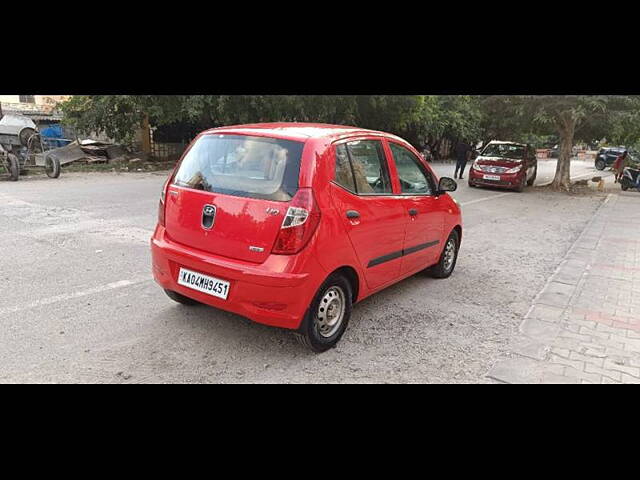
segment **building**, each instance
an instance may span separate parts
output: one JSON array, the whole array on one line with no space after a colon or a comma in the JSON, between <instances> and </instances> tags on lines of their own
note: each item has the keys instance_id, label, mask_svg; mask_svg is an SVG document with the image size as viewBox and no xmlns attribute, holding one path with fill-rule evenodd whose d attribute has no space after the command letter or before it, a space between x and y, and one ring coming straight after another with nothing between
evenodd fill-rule
<instances>
[{"instance_id":1,"label":"building","mask_svg":"<svg viewBox=\"0 0 640 480\"><path fill-rule=\"evenodd\" d=\"M54 125L59 124L62 119L62 115L57 108L57 105L71 96L69 95L0 95L0 111L4 113L16 113L24 115L28 117L41 129Z\"/></svg>"},{"instance_id":2,"label":"building","mask_svg":"<svg viewBox=\"0 0 640 480\"><path fill-rule=\"evenodd\" d=\"M12 108L16 110L22 109L27 110L31 110L38 109L42 111L51 111L56 110L57 104L71 97L68 95L0 95L0 103L2 103L5 109Z\"/></svg>"}]
</instances>

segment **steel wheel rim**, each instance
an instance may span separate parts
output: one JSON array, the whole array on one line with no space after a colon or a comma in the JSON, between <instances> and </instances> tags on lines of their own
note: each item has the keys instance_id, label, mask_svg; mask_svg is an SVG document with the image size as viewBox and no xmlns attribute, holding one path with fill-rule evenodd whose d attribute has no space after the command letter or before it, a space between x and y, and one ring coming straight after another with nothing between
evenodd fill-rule
<instances>
[{"instance_id":1,"label":"steel wheel rim","mask_svg":"<svg viewBox=\"0 0 640 480\"><path fill-rule=\"evenodd\" d=\"M444 269L448 272L452 268L455 258L455 242L453 239L449 239L445 248L444 259Z\"/></svg>"},{"instance_id":2,"label":"steel wheel rim","mask_svg":"<svg viewBox=\"0 0 640 480\"><path fill-rule=\"evenodd\" d=\"M346 308L346 297L343 289L338 286L333 286L327 290L320 301L316 315L317 320L316 324L319 335L324 338L328 338L334 335L340 328L343 322Z\"/></svg>"}]
</instances>

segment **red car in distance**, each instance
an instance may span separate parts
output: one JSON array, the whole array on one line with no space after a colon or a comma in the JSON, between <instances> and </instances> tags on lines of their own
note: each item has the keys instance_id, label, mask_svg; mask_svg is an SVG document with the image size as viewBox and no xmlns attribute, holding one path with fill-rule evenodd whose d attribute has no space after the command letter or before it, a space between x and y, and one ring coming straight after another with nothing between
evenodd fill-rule
<instances>
[{"instance_id":1,"label":"red car in distance","mask_svg":"<svg viewBox=\"0 0 640 480\"><path fill-rule=\"evenodd\" d=\"M530 146L523 144L511 142L493 141L485 146L485 147L473 163L468 175L468 183L470 187L487 186L510 189L522 192L526 186L533 186L537 175L537 161L535 150Z\"/></svg>"},{"instance_id":2,"label":"red car in distance","mask_svg":"<svg viewBox=\"0 0 640 480\"><path fill-rule=\"evenodd\" d=\"M183 304L202 303L241 315L258 322L294 331L303 343L318 353L334 346L344 333L355 303L405 278L425 270L435 277L447 278L454 270L462 236L461 211L456 201L446 193L457 189L454 179L438 178L412 145L394 135L352 127L319 124L277 123L222 127L203 132L191 143L164 186L159 206L159 220L151 241L153 276L171 299Z\"/></svg>"}]
</instances>

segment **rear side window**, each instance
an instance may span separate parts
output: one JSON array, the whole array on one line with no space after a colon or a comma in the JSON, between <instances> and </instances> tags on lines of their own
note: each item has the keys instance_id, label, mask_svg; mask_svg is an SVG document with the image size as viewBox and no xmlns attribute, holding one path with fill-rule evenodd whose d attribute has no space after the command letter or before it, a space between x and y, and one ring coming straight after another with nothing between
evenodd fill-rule
<instances>
[{"instance_id":1,"label":"rear side window","mask_svg":"<svg viewBox=\"0 0 640 480\"><path fill-rule=\"evenodd\" d=\"M346 148L344 144L336 146L335 182L341 186L354 193L357 191L355 185L353 173Z\"/></svg>"},{"instance_id":2,"label":"rear side window","mask_svg":"<svg viewBox=\"0 0 640 480\"><path fill-rule=\"evenodd\" d=\"M401 186L401 190L404 194L427 195L432 195L434 191L434 181L431 175L424 167L416 156L412 152L401 146L390 142L389 144L396 166Z\"/></svg>"},{"instance_id":3,"label":"rear side window","mask_svg":"<svg viewBox=\"0 0 640 480\"><path fill-rule=\"evenodd\" d=\"M236 135L206 135L199 138L183 159L173 181L174 185L200 190L237 196L265 199L277 201L288 201L297 193L301 159L304 143L281 139Z\"/></svg>"},{"instance_id":4,"label":"rear side window","mask_svg":"<svg viewBox=\"0 0 640 480\"><path fill-rule=\"evenodd\" d=\"M367 195L388 194L392 193L392 189L385 156L381 142L376 140L360 140L347 143L336 147L336 183L360 195ZM351 171L353 182L349 181L347 168L342 168L340 162L344 162L344 153L346 153Z\"/></svg>"}]
</instances>

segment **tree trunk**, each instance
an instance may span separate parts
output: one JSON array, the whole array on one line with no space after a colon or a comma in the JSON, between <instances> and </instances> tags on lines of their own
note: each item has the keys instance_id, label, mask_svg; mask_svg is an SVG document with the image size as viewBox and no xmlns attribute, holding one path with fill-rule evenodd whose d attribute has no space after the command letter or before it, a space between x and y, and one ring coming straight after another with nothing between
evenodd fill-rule
<instances>
[{"instance_id":1,"label":"tree trunk","mask_svg":"<svg viewBox=\"0 0 640 480\"><path fill-rule=\"evenodd\" d=\"M141 146L142 152L148 155L151 155L151 138L149 118L148 114L145 114L143 120L141 131L141 141L142 145Z\"/></svg>"},{"instance_id":2,"label":"tree trunk","mask_svg":"<svg viewBox=\"0 0 640 480\"><path fill-rule=\"evenodd\" d=\"M560 139L560 148L555 177L551 185L553 189L560 190L569 190L571 182L570 177L570 165L574 138L576 122L572 112L562 112L559 118L557 126Z\"/></svg>"}]
</instances>

